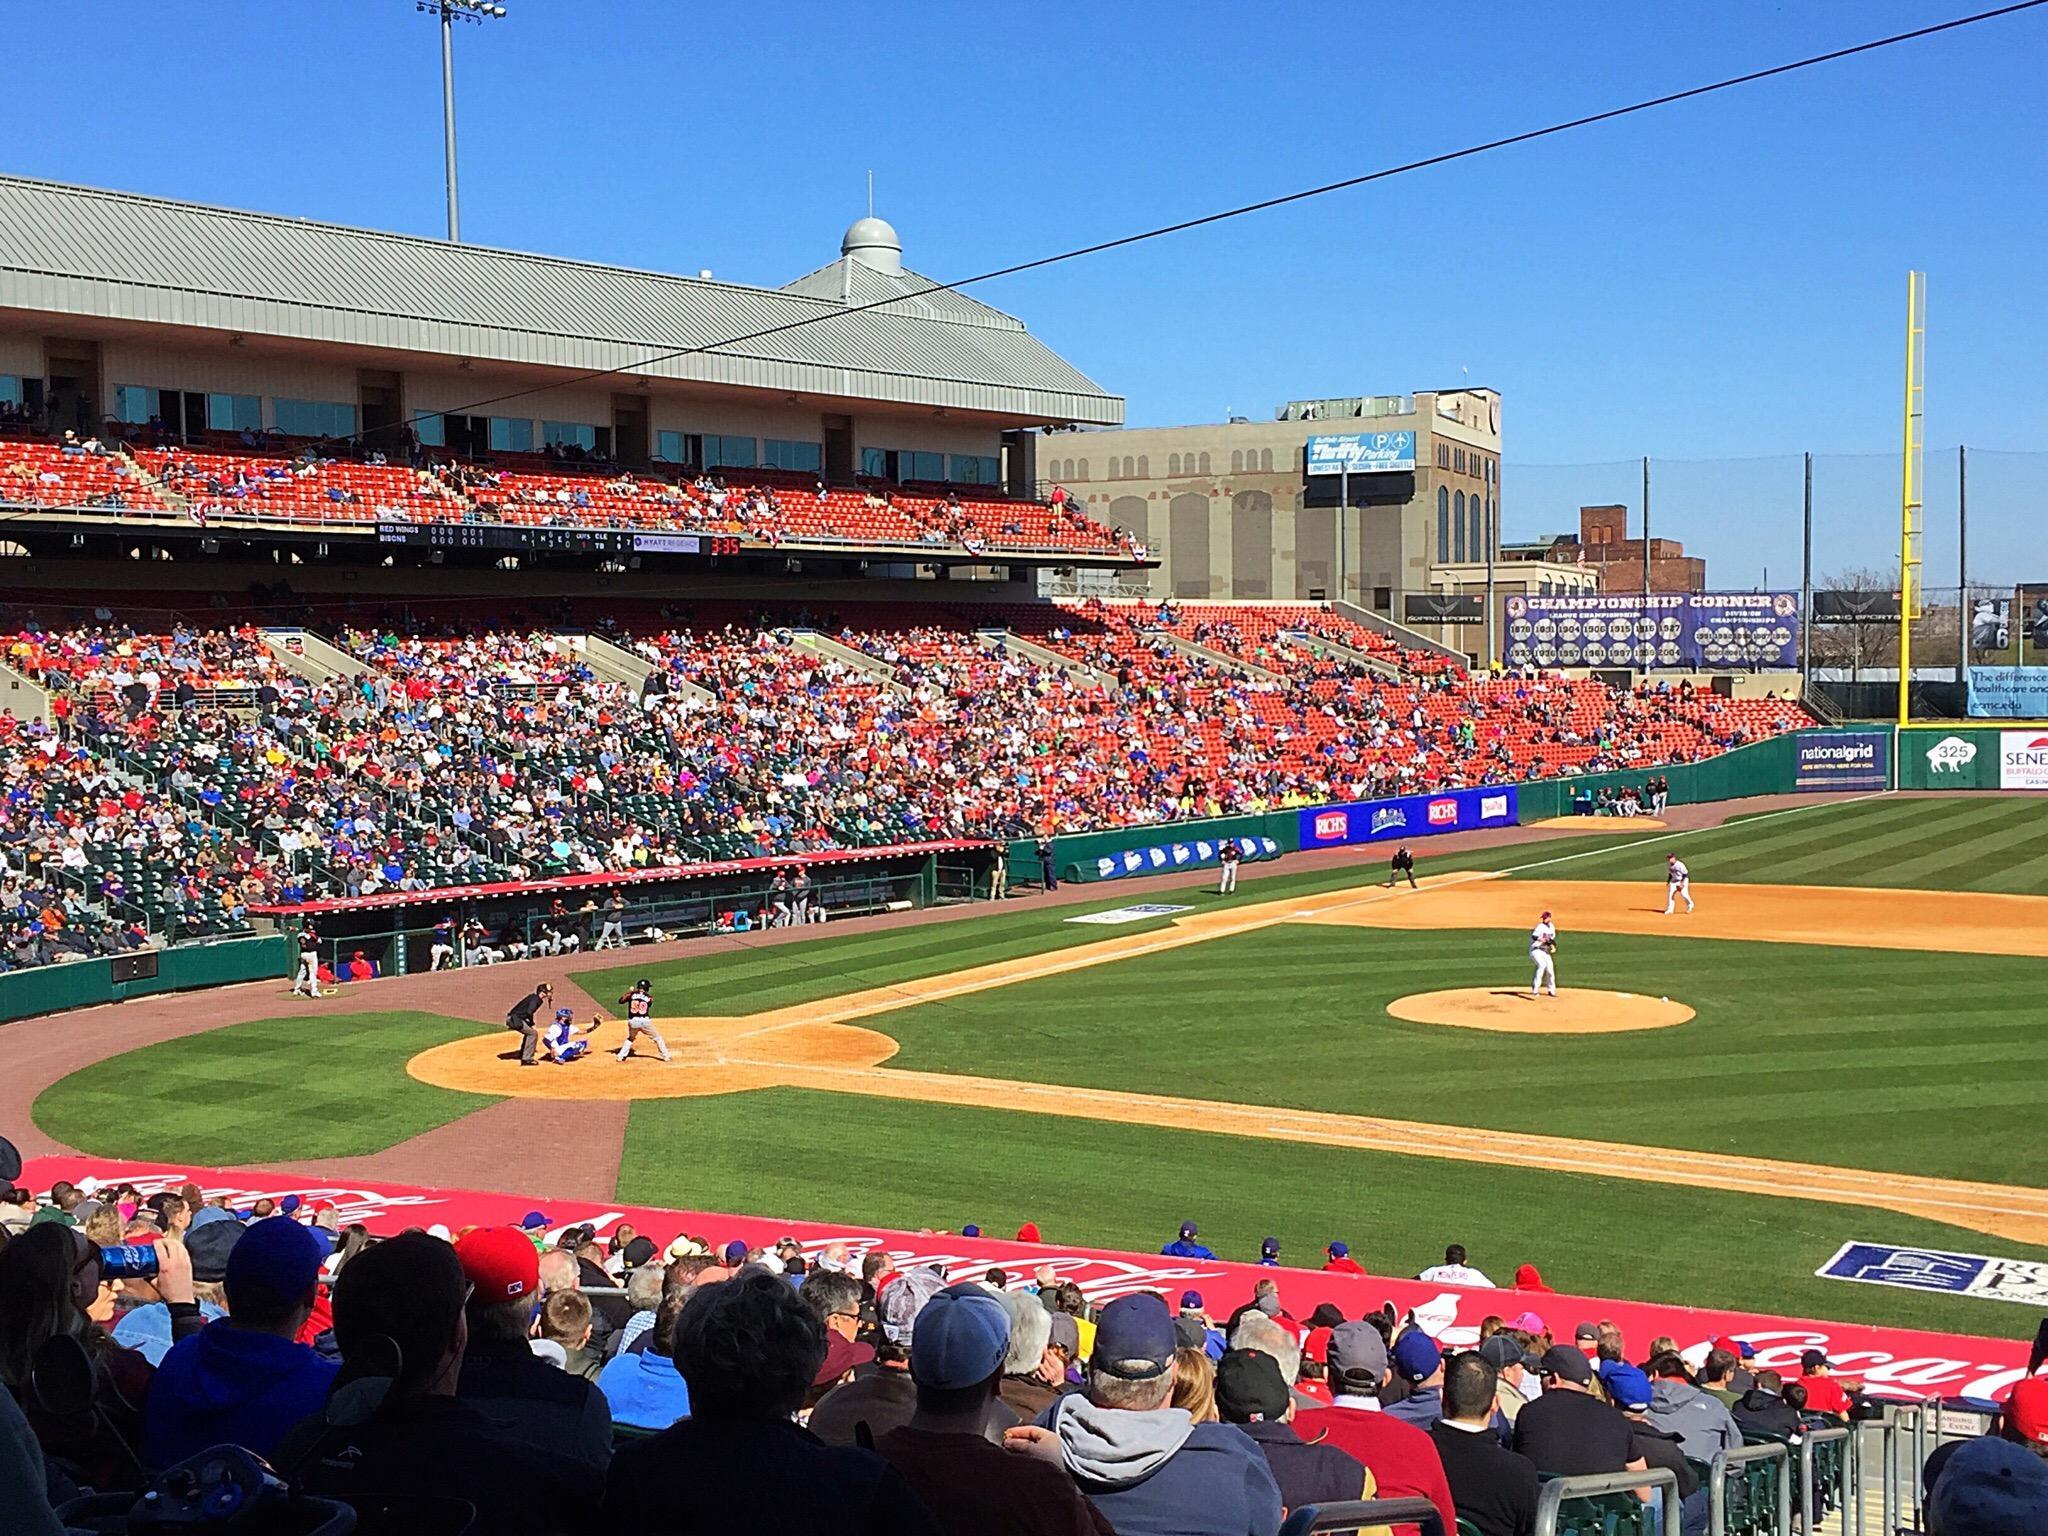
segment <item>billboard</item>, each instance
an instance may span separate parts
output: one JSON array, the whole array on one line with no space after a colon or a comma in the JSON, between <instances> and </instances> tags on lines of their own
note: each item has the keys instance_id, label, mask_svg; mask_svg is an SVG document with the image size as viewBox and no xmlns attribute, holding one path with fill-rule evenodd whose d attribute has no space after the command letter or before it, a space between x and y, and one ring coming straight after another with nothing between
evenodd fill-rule
<instances>
[{"instance_id":1,"label":"billboard","mask_svg":"<svg viewBox=\"0 0 2048 1536\"><path fill-rule=\"evenodd\" d=\"M2026 584L2017 588L2016 626L2019 631L2022 653L2019 659L2024 662L2048 663L2048 585Z\"/></svg>"},{"instance_id":2,"label":"billboard","mask_svg":"<svg viewBox=\"0 0 2048 1536\"><path fill-rule=\"evenodd\" d=\"M1898 591L1885 592L1854 590L1820 590L1813 593L1812 622L1824 625L1874 623L1897 625L1901 622L1901 597Z\"/></svg>"},{"instance_id":3,"label":"billboard","mask_svg":"<svg viewBox=\"0 0 2048 1536\"><path fill-rule=\"evenodd\" d=\"M2010 598L1979 596L1970 599L1969 646L1973 652L2007 652L2011 644L2010 620L2012 604Z\"/></svg>"},{"instance_id":4,"label":"billboard","mask_svg":"<svg viewBox=\"0 0 2048 1536\"><path fill-rule=\"evenodd\" d=\"M1412 431L1375 432L1311 436L1307 441L1305 467L1309 476L1365 475L1415 470L1416 434Z\"/></svg>"},{"instance_id":5,"label":"billboard","mask_svg":"<svg viewBox=\"0 0 2048 1536\"><path fill-rule=\"evenodd\" d=\"M1999 789L2006 790L2048 791L2048 727L2028 730L2008 730L2000 733Z\"/></svg>"},{"instance_id":6,"label":"billboard","mask_svg":"<svg viewBox=\"0 0 2048 1536\"><path fill-rule=\"evenodd\" d=\"M1200 839L1122 850L1095 858L1092 874L1083 869L1082 878L1105 880L1219 866L1224 842L1235 843L1243 860L1250 862L1280 858L1282 851L1272 837L1240 836L1220 839Z\"/></svg>"},{"instance_id":7,"label":"billboard","mask_svg":"<svg viewBox=\"0 0 2048 1536\"><path fill-rule=\"evenodd\" d=\"M1409 593L1403 597L1403 621L1410 624L1421 623L1479 624L1484 622L1484 600L1479 594Z\"/></svg>"},{"instance_id":8,"label":"billboard","mask_svg":"<svg viewBox=\"0 0 2048 1536\"><path fill-rule=\"evenodd\" d=\"M1805 732L1795 738L1794 788L1801 791L1882 790L1889 788L1890 734L1881 730Z\"/></svg>"},{"instance_id":9,"label":"billboard","mask_svg":"<svg viewBox=\"0 0 2048 1536\"><path fill-rule=\"evenodd\" d=\"M1967 673L1968 695L1967 711L1970 716L1980 718L2048 718L2048 665L2029 666L1971 666Z\"/></svg>"},{"instance_id":10,"label":"billboard","mask_svg":"<svg viewBox=\"0 0 2048 1536\"><path fill-rule=\"evenodd\" d=\"M1572 667L1613 666L1699 668L1736 666L1787 669L1797 666L1799 598L1793 591L1758 593L1613 593L1594 595L1511 595L1506 602L1506 661L1509 666Z\"/></svg>"},{"instance_id":11,"label":"billboard","mask_svg":"<svg viewBox=\"0 0 2048 1536\"><path fill-rule=\"evenodd\" d=\"M1511 785L1460 789L1305 809L1299 811L1299 842L1302 850L1414 838L1452 832L1514 825L1517 821L1517 789Z\"/></svg>"}]
</instances>

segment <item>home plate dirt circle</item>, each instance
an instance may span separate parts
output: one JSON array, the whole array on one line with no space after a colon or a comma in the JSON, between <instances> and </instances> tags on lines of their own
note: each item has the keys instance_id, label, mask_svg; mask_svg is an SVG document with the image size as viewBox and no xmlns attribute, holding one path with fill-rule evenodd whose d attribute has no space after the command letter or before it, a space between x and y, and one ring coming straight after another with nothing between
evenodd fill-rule
<instances>
[{"instance_id":1,"label":"home plate dirt circle","mask_svg":"<svg viewBox=\"0 0 2048 1536\"><path fill-rule=\"evenodd\" d=\"M1406 996L1386 1005L1389 1015L1410 1022L1520 1034L1608 1034L1666 1028L1682 1024L1695 1017L1695 1010L1681 1003L1637 994L1590 989L1562 988L1554 998L1508 987L1451 989Z\"/></svg>"}]
</instances>

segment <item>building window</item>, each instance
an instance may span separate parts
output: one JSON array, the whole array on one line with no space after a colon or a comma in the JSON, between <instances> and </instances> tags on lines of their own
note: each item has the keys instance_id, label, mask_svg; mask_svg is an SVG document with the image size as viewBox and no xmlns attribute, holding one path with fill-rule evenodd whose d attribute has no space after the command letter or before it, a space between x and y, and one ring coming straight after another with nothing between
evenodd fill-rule
<instances>
[{"instance_id":1,"label":"building window","mask_svg":"<svg viewBox=\"0 0 2048 1536\"><path fill-rule=\"evenodd\" d=\"M1460 491L1453 497L1453 558L1455 562L1463 563L1467 556L1466 498Z\"/></svg>"},{"instance_id":2,"label":"building window","mask_svg":"<svg viewBox=\"0 0 2048 1536\"><path fill-rule=\"evenodd\" d=\"M446 419L441 413L418 415L410 423L421 445L437 447L446 447Z\"/></svg>"},{"instance_id":3,"label":"building window","mask_svg":"<svg viewBox=\"0 0 2048 1536\"><path fill-rule=\"evenodd\" d=\"M240 432L261 430L261 400L259 396L218 393L210 393L207 397L207 421L209 429L218 432Z\"/></svg>"},{"instance_id":4,"label":"building window","mask_svg":"<svg viewBox=\"0 0 2048 1536\"><path fill-rule=\"evenodd\" d=\"M596 450L598 429L594 426L585 424L550 421L544 421L542 425L542 439L544 446L574 447L590 454Z\"/></svg>"},{"instance_id":5,"label":"building window","mask_svg":"<svg viewBox=\"0 0 2048 1536\"><path fill-rule=\"evenodd\" d=\"M0 375L0 405L19 406L23 403L23 381L19 376L7 375Z\"/></svg>"},{"instance_id":6,"label":"building window","mask_svg":"<svg viewBox=\"0 0 2048 1536\"><path fill-rule=\"evenodd\" d=\"M1243 471L1243 454L1241 450L1233 450L1231 457L1231 469L1234 474Z\"/></svg>"},{"instance_id":7,"label":"building window","mask_svg":"<svg viewBox=\"0 0 2048 1536\"><path fill-rule=\"evenodd\" d=\"M273 402L275 428L279 432L287 436L341 438L352 437L356 430L356 408L345 403L278 399ZM530 445L531 425L530 421L525 424Z\"/></svg>"},{"instance_id":8,"label":"building window","mask_svg":"<svg viewBox=\"0 0 2048 1536\"><path fill-rule=\"evenodd\" d=\"M1259 455L1260 461L1259 468L1262 473L1270 473L1273 469L1273 455L1271 449L1262 449Z\"/></svg>"},{"instance_id":9,"label":"building window","mask_svg":"<svg viewBox=\"0 0 2048 1536\"><path fill-rule=\"evenodd\" d=\"M864 478L887 479L887 449L875 447L862 447L860 455L860 473ZM1054 477L1058 474L1057 461L1048 466Z\"/></svg>"},{"instance_id":10,"label":"building window","mask_svg":"<svg viewBox=\"0 0 2048 1536\"><path fill-rule=\"evenodd\" d=\"M1122 477L1127 479L1135 476L1135 461L1133 457L1126 455L1122 460Z\"/></svg>"},{"instance_id":11,"label":"building window","mask_svg":"<svg viewBox=\"0 0 2048 1536\"><path fill-rule=\"evenodd\" d=\"M751 468L756 466L756 440L750 436L731 436L707 434L702 437L703 467L709 469L722 467Z\"/></svg>"},{"instance_id":12,"label":"building window","mask_svg":"<svg viewBox=\"0 0 2048 1536\"><path fill-rule=\"evenodd\" d=\"M1469 531L1468 548L1474 561L1485 559L1482 529L1482 499L1475 495L1470 498L1468 509L1468 523Z\"/></svg>"},{"instance_id":13,"label":"building window","mask_svg":"<svg viewBox=\"0 0 2048 1536\"><path fill-rule=\"evenodd\" d=\"M1448 444L1440 442L1436 446L1437 465L1441 469L1448 469L1450 465L1450 450Z\"/></svg>"},{"instance_id":14,"label":"building window","mask_svg":"<svg viewBox=\"0 0 2048 1536\"><path fill-rule=\"evenodd\" d=\"M1181 456L1177 453L1169 454L1168 467L1168 477L1178 477L1181 472Z\"/></svg>"},{"instance_id":15,"label":"building window","mask_svg":"<svg viewBox=\"0 0 2048 1536\"><path fill-rule=\"evenodd\" d=\"M532 452L534 448L533 423L530 419L500 418L488 418L488 449L493 452Z\"/></svg>"},{"instance_id":16,"label":"building window","mask_svg":"<svg viewBox=\"0 0 2048 1536\"><path fill-rule=\"evenodd\" d=\"M822 444L815 442L767 439L762 442L762 467L816 474L822 470Z\"/></svg>"},{"instance_id":17,"label":"building window","mask_svg":"<svg viewBox=\"0 0 2048 1536\"><path fill-rule=\"evenodd\" d=\"M1150 479L1149 464L1149 456L1141 454L1137 459L1137 474L1140 479Z\"/></svg>"},{"instance_id":18,"label":"building window","mask_svg":"<svg viewBox=\"0 0 2048 1536\"><path fill-rule=\"evenodd\" d=\"M1199 474L1206 476L1212 474L1210 453L1202 452L1199 456Z\"/></svg>"},{"instance_id":19,"label":"building window","mask_svg":"<svg viewBox=\"0 0 2048 1536\"><path fill-rule=\"evenodd\" d=\"M1082 457L1078 462L1078 474L1069 478L1077 478L1082 481L1087 481L1090 477L1088 460Z\"/></svg>"},{"instance_id":20,"label":"building window","mask_svg":"<svg viewBox=\"0 0 2048 1536\"><path fill-rule=\"evenodd\" d=\"M1438 490L1437 549L1437 559L1440 563L1448 560L1450 544L1450 493L1448 488L1440 486Z\"/></svg>"},{"instance_id":21,"label":"building window","mask_svg":"<svg viewBox=\"0 0 2048 1536\"><path fill-rule=\"evenodd\" d=\"M124 385L116 388L116 415L122 423L145 424L157 415L159 392L154 388Z\"/></svg>"},{"instance_id":22,"label":"building window","mask_svg":"<svg viewBox=\"0 0 2048 1536\"><path fill-rule=\"evenodd\" d=\"M905 482L942 483L945 478L945 457L942 453L898 450L897 455L899 478Z\"/></svg>"},{"instance_id":23,"label":"building window","mask_svg":"<svg viewBox=\"0 0 2048 1536\"><path fill-rule=\"evenodd\" d=\"M971 455L951 455L949 478L952 483L993 486L1000 482L999 459L995 456Z\"/></svg>"},{"instance_id":24,"label":"building window","mask_svg":"<svg viewBox=\"0 0 2048 1536\"><path fill-rule=\"evenodd\" d=\"M679 431L664 430L656 432L654 458L667 463L685 463L685 434Z\"/></svg>"}]
</instances>

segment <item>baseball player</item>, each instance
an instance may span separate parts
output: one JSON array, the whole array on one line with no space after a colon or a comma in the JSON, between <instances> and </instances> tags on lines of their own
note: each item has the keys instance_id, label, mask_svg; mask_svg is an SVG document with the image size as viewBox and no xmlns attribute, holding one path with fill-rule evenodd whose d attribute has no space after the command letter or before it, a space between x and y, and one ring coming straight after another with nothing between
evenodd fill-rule
<instances>
[{"instance_id":1,"label":"baseball player","mask_svg":"<svg viewBox=\"0 0 2048 1536\"><path fill-rule=\"evenodd\" d=\"M1224 839L1219 850L1220 872L1219 895L1233 894L1237 887L1238 870L1242 855L1235 839Z\"/></svg>"},{"instance_id":2,"label":"baseball player","mask_svg":"<svg viewBox=\"0 0 2048 1536\"><path fill-rule=\"evenodd\" d=\"M1676 901L1683 898L1687 913L1694 912L1695 905L1689 891L1689 871L1687 866L1674 855L1667 856L1667 903L1663 915L1672 915Z\"/></svg>"},{"instance_id":3,"label":"baseball player","mask_svg":"<svg viewBox=\"0 0 2048 1536\"><path fill-rule=\"evenodd\" d=\"M1390 873L1386 884L1386 888L1394 888L1399 880L1405 876L1411 888L1419 888L1414 872L1414 858L1411 848L1403 842L1397 849L1390 861Z\"/></svg>"},{"instance_id":4,"label":"baseball player","mask_svg":"<svg viewBox=\"0 0 2048 1536\"><path fill-rule=\"evenodd\" d=\"M590 1046L588 1039L577 1039L573 1021L573 1009L562 1007L556 1010L553 1022L543 1032L541 1046L548 1060L557 1064L567 1064L579 1059L588 1053ZM599 1017L594 1014L581 1033L586 1037L596 1029Z\"/></svg>"},{"instance_id":5,"label":"baseball player","mask_svg":"<svg viewBox=\"0 0 2048 1536\"><path fill-rule=\"evenodd\" d=\"M636 1037L645 1034L653 1043L662 1062L667 1063L672 1059L664 1040L651 1021L651 981L641 978L630 991L619 999L619 1003L626 1011L627 1036L616 1057L621 1064L633 1056Z\"/></svg>"},{"instance_id":6,"label":"baseball player","mask_svg":"<svg viewBox=\"0 0 2048 1536\"><path fill-rule=\"evenodd\" d=\"M1534 970L1531 991L1533 996L1544 995L1546 981L1548 995L1554 998L1557 994L1554 959L1557 931L1552 921L1552 913L1544 910L1531 933L1530 955Z\"/></svg>"}]
</instances>

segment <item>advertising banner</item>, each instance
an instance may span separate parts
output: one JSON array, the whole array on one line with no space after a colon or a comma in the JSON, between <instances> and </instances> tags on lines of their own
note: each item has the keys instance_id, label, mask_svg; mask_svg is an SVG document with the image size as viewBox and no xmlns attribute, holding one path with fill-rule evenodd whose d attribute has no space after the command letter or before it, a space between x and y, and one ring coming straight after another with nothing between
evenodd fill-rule
<instances>
[{"instance_id":1,"label":"advertising banner","mask_svg":"<svg viewBox=\"0 0 2048 1536\"><path fill-rule=\"evenodd\" d=\"M1901 594L1897 591L1886 592L1859 590L1818 590L1813 593L1811 621L1819 625L1884 624L1896 626L1901 622Z\"/></svg>"},{"instance_id":2,"label":"advertising banner","mask_svg":"<svg viewBox=\"0 0 2048 1536\"><path fill-rule=\"evenodd\" d=\"M1900 732L1897 762L1899 789L1966 790L1995 789L1999 787L1998 736L1994 731L1965 727L1953 730L1933 729Z\"/></svg>"},{"instance_id":3,"label":"advertising banner","mask_svg":"<svg viewBox=\"0 0 2048 1536\"><path fill-rule=\"evenodd\" d=\"M1427 623L1479 624L1484 622L1484 598L1477 594L1427 593L1408 593L1403 598L1403 621L1410 624Z\"/></svg>"},{"instance_id":4,"label":"advertising banner","mask_svg":"<svg viewBox=\"0 0 2048 1536\"><path fill-rule=\"evenodd\" d=\"M2020 1303L2036 1309L2048 1308L2048 1262L1860 1242L1848 1242L1816 1274L1821 1277Z\"/></svg>"},{"instance_id":5,"label":"advertising banner","mask_svg":"<svg viewBox=\"0 0 2048 1536\"><path fill-rule=\"evenodd\" d=\"M2006 790L2048 791L2048 728L2000 732L1999 788Z\"/></svg>"},{"instance_id":6,"label":"advertising banner","mask_svg":"<svg viewBox=\"0 0 2048 1536\"><path fill-rule=\"evenodd\" d=\"M1973 653L1989 652L2004 653L2010 649L2011 641L2010 617L2012 604L2009 598L1976 595L1970 601L1969 644Z\"/></svg>"},{"instance_id":7,"label":"advertising banner","mask_svg":"<svg viewBox=\"0 0 2048 1536\"><path fill-rule=\"evenodd\" d=\"M1967 673L1968 698L1967 709L1970 717L1999 719L2048 718L2048 665L2030 666L1971 666Z\"/></svg>"},{"instance_id":8,"label":"advertising banner","mask_svg":"<svg viewBox=\"0 0 2048 1536\"><path fill-rule=\"evenodd\" d=\"M1890 735L1881 731L1832 731L1800 733L1794 744L1794 788L1801 791L1882 790L1889 787Z\"/></svg>"},{"instance_id":9,"label":"advertising banner","mask_svg":"<svg viewBox=\"0 0 2048 1536\"><path fill-rule=\"evenodd\" d=\"M1517 820L1517 788L1502 786L1447 790L1436 794L1407 796L1300 810L1299 840L1302 850L1422 837L1445 833L1515 825Z\"/></svg>"},{"instance_id":10,"label":"advertising banner","mask_svg":"<svg viewBox=\"0 0 2048 1536\"><path fill-rule=\"evenodd\" d=\"M1416 435L1412 430L1391 432L1339 434L1312 436L1306 441L1305 472L1311 476L1364 475L1415 470Z\"/></svg>"},{"instance_id":11,"label":"advertising banner","mask_svg":"<svg viewBox=\"0 0 2048 1536\"><path fill-rule=\"evenodd\" d=\"M1864 1379L1870 1392L1905 1397L1945 1394L1996 1400L2026 1373L2025 1341L1556 1294L1465 1287L1234 1262L1088 1249L1052 1242L1031 1242L577 1201L537 1201L532 1196L410 1186L378 1180L318 1181L271 1173L53 1157L29 1160L19 1183L43 1191L59 1178L133 1181L144 1195L195 1180L208 1196L225 1195L238 1206L291 1194L334 1203L340 1223L362 1222L373 1236L390 1236L413 1226L456 1232L469 1225L512 1224L537 1205L548 1220L548 1241L572 1224L590 1223L601 1240L624 1221L662 1246L683 1231L719 1247L735 1238L757 1248L791 1236L811 1260L842 1244L853 1262L880 1248L898 1270L936 1264L961 1277L978 1277L1000 1266L1017 1286L1033 1285L1040 1270L1077 1285L1094 1305L1134 1292L1201 1290L1213 1315L1226 1315L1250 1297L1257 1280L1273 1279L1288 1314L1304 1318L1326 1300L1354 1318L1390 1300L1446 1345L1469 1348L1486 1316L1533 1309L1552 1331L1565 1335L1580 1319L1611 1319L1631 1341L1670 1334L1690 1361L1702 1360L1714 1337L1729 1335L1757 1346L1757 1368L1797 1372L1802 1350L1823 1349L1841 1374Z\"/></svg>"},{"instance_id":12,"label":"advertising banner","mask_svg":"<svg viewBox=\"0 0 2048 1536\"><path fill-rule=\"evenodd\" d=\"M2021 661L2048 665L2048 584L2022 584L2016 590L2016 611L2014 615L2022 643Z\"/></svg>"},{"instance_id":13,"label":"advertising banner","mask_svg":"<svg viewBox=\"0 0 2048 1536\"><path fill-rule=\"evenodd\" d=\"M1244 836L1229 839L1199 839L1124 850L1099 856L1095 861L1092 878L1103 880L1213 867L1220 864L1223 842L1235 842L1245 863L1278 858L1282 851L1272 837Z\"/></svg>"},{"instance_id":14,"label":"advertising banner","mask_svg":"<svg viewBox=\"0 0 2048 1536\"><path fill-rule=\"evenodd\" d=\"M1795 592L1755 593L1611 593L1595 595L1511 595L1506 601L1507 628L1505 661L1511 666L1708 668L1734 666L1783 669L1797 666L1799 598Z\"/></svg>"}]
</instances>

